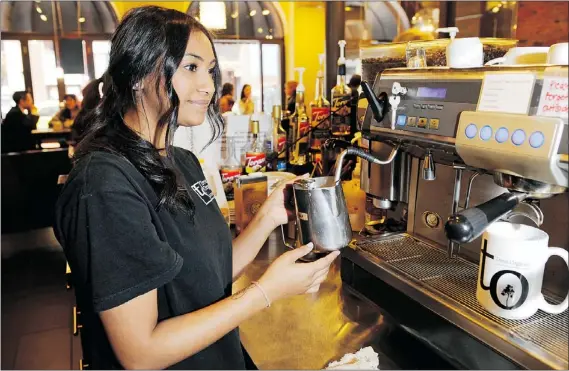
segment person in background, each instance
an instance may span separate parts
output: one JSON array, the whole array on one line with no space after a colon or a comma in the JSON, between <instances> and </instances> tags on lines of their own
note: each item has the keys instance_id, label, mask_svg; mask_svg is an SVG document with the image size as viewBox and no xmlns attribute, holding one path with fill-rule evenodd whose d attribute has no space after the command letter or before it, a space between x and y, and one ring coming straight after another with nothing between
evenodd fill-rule
<instances>
[{"instance_id":1,"label":"person in background","mask_svg":"<svg viewBox=\"0 0 569 371\"><path fill-rule=\"evenodd\" d=\"M24 91L18 91L13 94L13 99L16 104L7 114L2 123L1 144L3 153L10 152L15 152L29 150L35 148L35 144L32 135L32 130L36 129L39 118L31 93Z\"/></svg>"},{"instance_id":2,"label":"person in background","mask_svg":"<svg viewBox=\"0 0 569 371\"><path fill-rule=\"evenodd\" d=\"M223 133L223 121L219 113L218 92L221 76L212 37L208 30L192 16L175 10L152 6L133 8L124 16L112 36L108 66L99 95L100 103L80 117L84 131L73 158L73 167L61 192L56 206L54 230L70 265L78 309L81 313L83 357L92 369L243 369L256 367L240 343L238 327L245 321L280 299L299 294L317 292L338 252L333 252L311 263L297 263L298 259L312 251L311 244L286 252L272 263L259 279L238 292L232 294L232 284L255 258L272 232L292 218L294 211L285 207L289 202L284 184L271 193L248 226L234 239L208 185L198 159L192 152L173 146L173 136L178 126L193 127L206 122L212 127L211 143Z\"/></svg>"},{"instance_id":3,"label":"person in background","mask_svg":"<svg viewBox=\"0 0 569 371\"><path fill-rule=\"evenodd\" d=\"M249 84L245 84L242 89L241 96L239 102L239 113L243 115L249 115L254 113L254 104L251 98L252 90L251 91L251 86Z\"/></svg>"},{"instance_id":4,"label":"person in background","mask_svg":"<svg viewBox=\"0 0 569 371\"><path fill-rule=\"evenodd\" d=\"M284 87L285 89L285 105L283 108L283 118L281 123L286 132L288 137L288 133L290 125L290 116L295 113L296 93L296 89L298 85L298 82L292 80L286 82Z\"/></svg>"},{"instance_id":5,"label":"person in background","mask_svg":"<svg viewBox=\"0 0 569 371\"><path fill-rule=\"evenodd\" d=\"M64 102L65 106L55 115L53 117L49 124L50 127L71 127L80 110L80 107L78 103L77 98L74 94L66 94L64 97Z\"/></svg>"},{"instance_id":6,"label":"person in background","mask_svg":"<svg viewBox=\"0 0 569 371\"><path fill-rule=\"evenodd\" d=\"M298 82L294 81L287 81L285 84L285 101L286 106L284 107L287 112L288 110L291 115L295 112L296 94L296 89L298 85Z\"/></svg>"},{"instance_id":7,"label":"person in background","mask_svg":"<svg viewBox=\"0 0 569 371\"><path fill-rule=\"evenodd\" d=\"M234 97L234 88L233 84L229 83L225 83L222 88L220 102L220 113L223 114L223 113L232 111L235 102Z\"/></svg>"},{"instance_id":8,"label":"person in background","mask_svg":"<svg viewBox=\"0 0 569 371\"><path fill-rule=\"evenodd\" d=\"M101 99L100 98L99 88L102 83L103 85L103 78L92 79L83 89L82 92L83 99L81 103L81 108L75 118L74 124L71 129L72 133L72 139L75 143L79 142L82 136L84 129L85 121L81 118L97 106Z\"/></svg>"}]
</instances>

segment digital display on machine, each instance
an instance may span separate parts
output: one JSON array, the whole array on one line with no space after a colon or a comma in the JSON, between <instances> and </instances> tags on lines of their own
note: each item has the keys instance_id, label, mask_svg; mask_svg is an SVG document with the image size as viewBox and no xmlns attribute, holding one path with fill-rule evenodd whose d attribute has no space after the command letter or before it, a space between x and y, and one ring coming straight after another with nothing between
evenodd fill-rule
<instances>
[{"instance_id":1,"label":"digital display on machine","mask_svg":"<svg viewBox=\"0 0 569 371\"><path fill-rule=\"evenodd\" d=\"M419 87L417 93L417 97L422 98L435 98L444 99L446 96L447 89L445 88L435 88L423 87Z\"/></svg>"}]
</instances>

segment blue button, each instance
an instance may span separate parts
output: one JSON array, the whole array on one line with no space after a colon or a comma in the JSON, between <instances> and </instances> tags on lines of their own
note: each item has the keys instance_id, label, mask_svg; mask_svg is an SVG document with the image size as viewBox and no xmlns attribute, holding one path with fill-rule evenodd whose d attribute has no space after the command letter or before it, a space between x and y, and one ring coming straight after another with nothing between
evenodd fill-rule
<instances>
[{"instance_id":1,"label":"blue button","mask_svg":"<svg viewBox=\"0 0 569 371\"><path fill-rule=\"evenodd\" d=\"M502 127L498 129L496 133L495 138L498 143L503 143L507 141L509 136L509 132L506 127Z\"/></svg>"},{"instance_id":2,"label":"blue button","mask_svg":"<svg viewBox=\"0 0 569 371\"><path fill-rule=\"evenodd\" d=\"M405 126L406 124L406 119L407 119L406 115L399 115L397 118L397 125L400 126Z\"/></svg>"},{"instance_id":3,"label":"blue button","mask_svg":"<svg viewBox=\"0 0 569 371\"><path fill-rule=\"evenodd\" d=\"M487 141L492 137L493 131L491 127L487 125L480 130L480 138L485 141Z\"/></svg>"},{"instance_id":4,"label":"blue button","mask_svg":"<svg viewBox=\"0 0 569 371\"><path fill-rule=\"evenodd\" d=\"M465 130L465 135L470 139L474 138L476 135L478 130L476 125L471 123L471 124L468 125Z\"/></svg>"},{"instance_id":5,"label":"blue button","mask_svg":"<svg viewBox=\"0 0 569 371\"><path fill-rule=\"evenodd\" d=\"M538 131L539 132L536 132L532 133L529 139L529 144L530 142L531 147L535 148L539 148L540 147L544 144L545 140L544 134L543 133Z\"/></svg>"},{"instance_id":6,"label":"blue button","mask_svg":"<svg viewBox=\"0 0 569 371\"><path fill-rule=\"evenodd\" d=\"M525 139L526 139L526 135L524 131L520 129L517 129L512 135L512 140L513 144L518 145L518 146L524 143Z\"/></svg>"}]
</instances>

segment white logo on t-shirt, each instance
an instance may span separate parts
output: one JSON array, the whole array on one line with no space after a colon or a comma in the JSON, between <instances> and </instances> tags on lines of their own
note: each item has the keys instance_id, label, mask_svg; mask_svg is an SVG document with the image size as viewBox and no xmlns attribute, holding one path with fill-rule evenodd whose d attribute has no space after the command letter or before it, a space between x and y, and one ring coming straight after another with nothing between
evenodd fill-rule
<instances>
[{"instance_id":1,"label":"white logo on t-shirt","mask_svg":"<svg viewBox=\"0 0 569 371\"><path fill-rule=\"evenodd\" d=\"M191 186L192 190L199 196L204 203L206 205L207 205L213 201L215 197L213 193L208 184L207 180L203 180L195 183Z\"/></svg>"}]
</instances>

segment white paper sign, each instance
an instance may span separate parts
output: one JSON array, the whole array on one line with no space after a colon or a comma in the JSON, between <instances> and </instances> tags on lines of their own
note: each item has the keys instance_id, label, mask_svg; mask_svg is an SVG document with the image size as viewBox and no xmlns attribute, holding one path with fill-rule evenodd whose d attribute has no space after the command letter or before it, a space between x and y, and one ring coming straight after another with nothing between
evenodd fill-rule
<instances>
[{"instance_id":1,"label":"white paper sign","mask_svg":"<svg viewBox=\"0 0 569 371\"><path fill-rule=\"evenodd\" d=\"M527 114L528 112L536 75L532 73L506 74L502 73L486 73L484 79L482 89L479 100L477 110L482 111L522 114Z\"/></svg>"},{"instance_id":2,"label":"white paper sign","mask_svg":"<svg viewBox=\"0 0 569 371\"><path fill-rule=\"evenodd\" d=\"M538 116L547 116L564 118L568 118L568 114L569 86L567 70L557 67L549 68L544 72L544 80L537 113Z\"/></svg>"}]
</instances>

